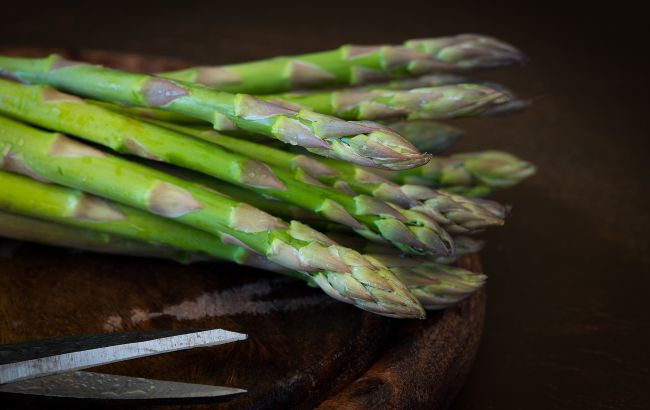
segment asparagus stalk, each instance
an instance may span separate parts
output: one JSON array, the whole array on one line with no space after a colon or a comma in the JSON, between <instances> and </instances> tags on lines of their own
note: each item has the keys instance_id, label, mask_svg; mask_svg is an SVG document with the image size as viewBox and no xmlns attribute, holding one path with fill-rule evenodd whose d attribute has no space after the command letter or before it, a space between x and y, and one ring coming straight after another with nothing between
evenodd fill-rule
<instances>
[{"instance_id":1,"label":"asparagus stalk","mask_svg":"<svg viewBox=\"0 0 650 410\"><path fill-rule=\"evenodd\" d=\"M432 75L402 79L360 87L330 90L323 92L284 94L273 94L260 97L292 109L300 109L308 106L310 101L314 101L315 106L320 107L325 106L324 110L329 112L346 101L354 101L358 110L367 112L369 109L373 115L383 115L377 111L383 104L389 111L384 115L397 114L390 105L375 96L384 95L394 95L393 100L398 101L392 105L406 106L407 101L410 108L403 109L416 115L430 116L435 113L431 107L413 109L414 96L404 91L413 91L430 98L433 94L428 90L433 87L456 85L464 83L472 83L467 78L455 75L445 74L434 74ZM182 124L205 124L202 120L187 116L152 108L125 106L116 106L112 104L99 101L93 102L121 112L128 115ZM524 110L530 103L517 98L513 92L500 84L489 82L478 82L479 85L494 89L506 96L507 101L493 105L489 105L483 108L480 115L485 116L501 116ZM395 127L387 125L414 144L412 139L400 132L401 128L407 133L412 130L420 132L425 125L414 127ZM438 123L434 129L440 129L443 125ZM397 93L391 93L390 90L402 91ZM449 132L451 127L447 126L445 131ZM417 120L403 122L408 124ZM374 98L381 102L373 102ZM303 99L306 104L300 104ZM420 148L416 145L419 150L428 151ZM419 121L426 123L431 121Z\"/></svg>"},{"instance_id":2,"label":"asparagus stalk","mask_svg":"<svg viewBox=\"0 0 650 410\"><path fill-rule=\"evenodd\" d=\"M305 155L293 153L258 143L228 136L206 128L192 127L151 120L153 123L197 138L217 145L236 153L263 161L276 169L280 167L292 171L296 179L317 184L319 182L328 184L345 193L356 196L358 192L351 188L350 184L355 185L361 193L371 195L381 200L393 202L403 207L410 207L414 203L395 184L384 178L378 177L363 168L354 167L360 174L356 181L338 170L328 165L324 161ZM369 178L364 178L365 174Z\"/></svg>"},{"instance_id":3,"label":"asparagus stalk","mask_svg":"<svg viewBox=\"0 0 650 410\"><path fill-rule=\"evenodd\" d=\"M204 255L193 254L147 242L140 242L104 232L66 225L16 214L0 211L0 236L24 241L28 241L53 246L73 248L103 253L168 259L183 263L193 262L199 260L209 260ZM479 275L468 273L454 276L449 281L443 267L427 262L427 266L420 266L417 273L403 266L405 262L400 258L383 258L386 262L395 264L395 271L400 273L398 277L412 292L418 293L418 300L426 304L426 310L442 309L447 306L450 298L458 298L459 285L464 292L468 286L476 286ZM262 258L243 259L243 264L293 276L293 274L280 266ZM165 242L166 231L156 231L158 242ZM434 299L440 299L442 295L446 296L444 304L430 303ZM219 241L217 247L233 248ZM308 280L305 276L296 273L297 278ZM235 248L235 251L246 251L242 248ZM401 278L412 281L406 283ZM161 219L154 216L149 217L156 219ZM198 235L205 235L202 231ZM249 252L250 256L257 256ZM382 257L373 256L378 259Z\"/></svg>"},{"instance_id":4,"label":"asparagus stalk","mask_svg":"<svg viewBox=\"0 0 650 410\"><path fill-rule=\"evenodd\" d=\"M116 235L72 226L65 225L12 213L0 211L0 237L8 238L47 245L85 250L102 253L160 258L173 260L182 263L187 263L204 257L172 248L150 243L127 239Z\"/></svg>"},{"instance_id":5,"label":"asparagus stalk","mask_svg":"<svg viewBox=\"0 0 650 410\"><path fill-rule=\"evenodd\" d=\"M389 187L400 191L410 202L410 210L418 211L430 216L448 232L452 234L467 234L474 233L488 227L503 225L506 212L501 205L493 201L472 199L418 185L402 185L392 184L381 176L357 166L333 160L323 160L324 163L341 173L352 189L362 190L375 186L381 187L383 192L390 192ZM391 196L398 197L397 193Z\"/></svg>"},{"instance_id":6,"label":"asparagus stalk","mask_svg":"<svg viewBox=\"0 0 650 410\"><path fill-rule=\"evenodd\" d=\"M13 216L13 223L5 216L2 233L14 237L21 233L20 239L26 239L48 243L56 239L63 241L69 231L93 232L90 234L72 235L63 242L76 247L81 243L92 240L89 235L101 237L101 242L116 246L122 251L130 249L138 252L142 247L132 245L132 241L138 241L142 244L150 244L152 248L167 255L174 249L189 253L230 260L240 264L259 259L259 255L245 248L223 243L218 237L155 215L76 190L49 183L45 183L10 172L0 171L0 185L4 188L0 194L0 210L11 213L49 221L36 225L32 224L32 228L20 228L18 216ZM64 224L67 230L64 235L49 229L40 230L48 224Z\"/></svg>"},{"instance_id":7,"label":"asparagus stalk","mask_svg":"<svg viewBox=\"0 0 650 410\"><path fill-rule=\"evenodd\" d=\"M431 120L481 115L498 106L510 102L510 96L489 86L467 83L435 87L419 88L408 90L357 90L351 89L336 91L276 94L264 98L271 102L292 109L308 109L322 114L335 115L346 120L374 120L392 118L406 118L410 120L426 119Z\"/></svg>"},{"instance_id":8,"label":"asparagus stalk","mask_svg":"<svg viewBox=\"0 0 650 410\"><path fill-rule=\"evenodd\" d=\"M269 136L289 144L302 146L317 154L354 162L367 166L391 169L404 169L421 165L429 160L428 156L417 151L410 143L390 129L376 125L372 126L350 122L305 110L296 111L263 101L246 94L231 94L210 89L191 83L183 83L148 75L132 73L66 60L55 54L47 58L35 59L0 57L0 70L24 82L47 84L83 96L111 102L156 108L197 118L212 123L215 129L224 130L240 129Z\"/></svg>"},{"instance_id":9,"label":"asparagus stalk","mask_svg":"<svg viewBox=\"0 0 650 410\"><path fill-rule=\"evenodd\" d=\"M256 94L265 94L297 89L330 86L339 84L350 85L360 85L385 80L390 78L423 74L438 71L458 71L501 66L523 61L524 55L515 48L496 39L481 35L466 34L454 36L428 39L409 40L401 46L382 45L374 46L345 45L333 50L296 56L280 57L252 62L219 66L209 66L195 67L179 71L161 74L165 77L184 81L200 83L223 91Z\"/></svg>"},{"instance_id":10,"label":"asparagus stalk","mask_svg":"<svg viewBox=\"0 0 650 410\"><path fill-rule=\"evenodd\" d=\"M48 180L100 196L168 218L218 236L223 242L246 247L287 268L308 275L330 296L373 312L391 316L410 317L422 317L421 307L404 286L383 266L374 264L355 251L339 246L324 235L296 221L289 224L249 205L230 199L218 193L138 164L117 158L58 134L43 132L5 118L0 117L0 148L3 169L21 173L44 180Z\"/></svg>"},{"instance_id":11,"label":"asparagus stalk","mask_svg":"<svg viewBox=\"0 0 650 410\"><path fill-rule=\"evenodd\" d=\"M411 209L428 215L441 225L446 231L452 234L470 234L478 232L488 227L503 225L508 210L496 202L477 198L468 198L442 191L436 191L420 186L404 186L410 194L417 194L425 202L417 202ZM188 177L205 185L216 189L236 199L250 204L274 215L284 218L296 218L328 231L336 230L335 227L329 226L314 213L306 213L302 209L289 206L285 203L212 179L195 176Z\"/></svg>"},{"instance_id":12,"label":"asparagus stalk","mask_svg":"<svg viewBox=\"0 0 650 410\"><path fill-rule=\"evenodd\" d=\"M0 80L0 111L41 126L81 137L121 152L126 152L142 157L166 162L207 174L266 195L270 195L318 213L325 218L350 225L363 235L389 241L409 252L447 254L451 253L451 242L446 232L430 219L413 212L395 209L365 195L351 196L328 187L315 185L309 180L298 180L288 171L281 167L274 167L222 149L212 144L182 135L170 130L136 120L93 105L45 86L29 86Z\"/></svg>"},{"instance_id":13,"label":"asparagus stalk","mask_svg":"<svg viewBox=\"0 0 650 410\"><path fill-rule=\"evenodd\" d=\"M535 167L531 164L505 152L497 151L484 151L472 153L457 154L447 157L436 157L429 163L417 169L390 173L381 173L397 183L404 184L424 185L429 187L440 188L455 193L473 196L484 196L496 189L513 186L535 173Z\"/></svg>"},{"instance_id":14,"label":"asparagus stalk","mask_svg":"<svg viewBox=\"0 0 650 410\"><path fill-rule=\"evenodd\" d=\"M88 100L89 103L133 117L147 119L153 119L173 123L188 125L204 125L209 124L208 122L192 117L156 108L150 108L135 106L115 104L103 101L93 100ZM260 137L265 139L265 137Z\"/></svg>"},{"instance_id":15,"label":"asparagus stalk","mask_svg":"<svg viewBox=\"0 0 650 410\"><path fill-rule=\"evenodd\" d=\"M385 178L356 165L334 160L312 158L219 134L211 130L205 130L173 124L156 123L216 144L245 156L258 159L279 167L285 167L292 170L298 178L305 180L315 179L352 195L367 194L425 214L430 216L446 230L452 233L470 233L489 226L502 225L505 212L500 217L482 208L483 204L476 201L431 190L426 188L405 190ZM501 206L489 200L489 202L483 202L493 208L497 208ZM273 213L278 211L272 208L261 208ZM253 200L249 197L241 199L247 202Z\"/></svg>"},{"instance_id":16,"label":"asparagus stalk","mask_svg":"<svg viewBox=\"0 0 650 410\"><path fill-rule=\"evenodd\" d=\"M521 111L528 107L529 101L519 99L510 89L500 84L492 82L472 81L464 77L453 75L435 74L433 75L423 76L396 80L386 83L377 84L360 88L357 91L396 90L408 90L435 87L465 83L474 83L494 89L506 95L508 101L487 108L481 112L481 116L502 116Z\"/></svg>"},{"instance_id":17,"label":"asparagus stalk","mask_svg":"<svg viewBox=\"0 0 650 410\"><path fill-rule=\"evenodd\" d=\"M444 123L428 120L414 120L410 121L402 120L400 121L390 122L386 124L389 128L393 129L408 140L421 151L433 154L437 154L449 148L458 141L464 133L461 129Z\"/></svg>"}]
</instances>

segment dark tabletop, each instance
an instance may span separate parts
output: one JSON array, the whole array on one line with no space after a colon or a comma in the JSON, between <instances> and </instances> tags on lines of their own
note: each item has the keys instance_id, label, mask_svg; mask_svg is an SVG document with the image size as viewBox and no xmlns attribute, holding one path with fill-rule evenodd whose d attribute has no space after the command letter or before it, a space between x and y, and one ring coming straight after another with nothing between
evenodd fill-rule
<instances>
[{"instance_id":1,"label":"dark tabletop","mask_svg":"<svg viewBox=\"0 0 650 410\"><path fill-rule=\"evenodd\" d=\"M523 96L535 99L532 107L523 114L503 119L466 120L458 123L469 131L457 150L493 148L507 150L537 164L539 174L517 188L497 194L496 199L515 206L507 225L486 235L489 244L483 253L484 269L489 274L487 322L477 361L466 385L453 405L455 409L648 408L650 385L648 352L650 325L646 290L650 283L648 240L650 222L647 197L649 132L648 73L648 35L640 30L648 24L639 13L618 2L603 10L592 4L584 10L564 3L536 7L513 4L507 7L472 6L469 2L395 2L389 7L376 2L257 2L237 1L225 6L218 1L202 2L87 2L72 5L60 2L3 4L0 46L80 47L173 56L201 63L222 63L332 48L343 43L394 43L408 38L470 32L490 33L523 49L531 57L528 66L481 74L512 86Z\"/></svg>"}]
</instances>

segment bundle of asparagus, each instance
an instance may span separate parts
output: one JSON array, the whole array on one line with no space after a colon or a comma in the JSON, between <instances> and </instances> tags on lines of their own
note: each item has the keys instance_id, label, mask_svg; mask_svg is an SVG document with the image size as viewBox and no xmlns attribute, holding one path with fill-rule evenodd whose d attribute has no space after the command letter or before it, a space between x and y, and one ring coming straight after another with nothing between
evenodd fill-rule
<instances>
[{"instance_id":1,"label":"bundle of asparagus","mask_svg":"<svg viewBox=\"0 0 650 410\"><path fill-rule=\"evenodd\" d=\"M226 260L302 279L339 300L388 317L423 318L426 310L442 309L465 298L484 284L486 276L449 265L460 256L480 250L482 243L466 236L503 223L509 209L483 197L494 189L514 185L534 172L533 166L506 153L491 151L431 158L427 150L437 153L451 146L463 132L457 128L431 120L512 112L522 105L512 92L498 85L473 83L455 72L521 62L524 56L511 46L487 36L463 35L453 37L409 41L400 46L345 46L332 51L218 67L201 67L157 75L138 74L65 60L55 55L41 59L0 57L0 105L0 236L102 252L164 258L182 262ZM305 90L326 86L351 86L355 88Z\"/></svg>"}]
</instances>

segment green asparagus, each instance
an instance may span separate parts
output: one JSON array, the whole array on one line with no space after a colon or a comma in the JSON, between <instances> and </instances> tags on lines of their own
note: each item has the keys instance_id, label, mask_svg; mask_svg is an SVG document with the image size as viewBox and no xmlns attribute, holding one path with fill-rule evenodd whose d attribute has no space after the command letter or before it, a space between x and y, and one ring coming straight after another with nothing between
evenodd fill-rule
<instances>
[{"instance_id":1,"label":"green asparagus","mask_svg":"<svg viewBox=\"0 0 650 410\"><path fill-rule=\"evenodd\" d=\"M473 196L484 196L496 189L513 186L532 175L537 171L533 165L510 154L499 151L484 151L472 153L457 154L447 157L436 157L429 163L417 169L394 172L388 172L378 171L383 175L400 184L408 184L423 185L436 188L440 188L451 192Z\"/></svg>"},{"instance_id":2,"label":"green asparagus","mask_svg":"<svg viewBox=\"0 0 650 410\"><path fill-rule=\"evenodd\" d=\"M499 116L506 115L521 111L528 107L529 102L518 98L510 89L498 83L481 81L471 81L467 78L455 75L441 74L432 75L401 79L359 88L358 90L372 91L379 90L407 90L434 87L464 83L474 83L492 88L506 95L508 99L507 102L486 108L481 114L483 116Z\"/></svg>"},{"instance_id":3,"label":"green asparagus","mask_svg":"<svg viewBox=\"0 0 650 410\"><path fill-rule=\"evenodd\" d=\"M410 121L402 120L403 121L390 122L385 125L393 129L405 138L420 150L426 152L433 154L438 154L454 145L461 137L465 133L460 129L450 125L434 121L426 120L414 120Z\"/></svg>"},{"instance_id":4,"label":"green asparagus","mask_svg":"<svg viewBox=\"0 0 650 410\"><path fill-rule=\"evenodd\" d=\"M269 166L261 162L229 152L211 144L150 124L141 122L84 102L78 98L61 93L46 86L29 86L0 80L0 111L41 126L87 139L120 152L126 152L142 157L170 163L204 173L249 189L284 200L320 214L325 218L353 226L361 235L389 241L409 252L447 254L451 252L451 243L447 234L435 222L413 212L397 210L366 195L351 196L328 187L316 185L309 180L299 181L288 171L281 167Z\"/></svg>"},{"instance_id":5,"label":"green asparagus","mask_svg":"<svg viewBox=\"0 0 650 410\"><path fill-rule=\"evenodd\" d=\"M287 268L308 275L330 296L380 314L413 317L423 316L421 307L408 291L385 267L373 264L356 252L337 245L324 235L296 221L289 224L251 206L231 199L200 186L138 164L114 157L59 134L43 132L0 116L0 152L3 169L54 182L97 195L168 218L218 236L225 243L246 247Z\"/></svg>"},{"instance_id":6,"label":"green asparagus","mask_svg":"<svg viewBox=\"0 0 650 410\"><path fill-rule=\"evenodd\" d=\"M184 252L169 247L165 247L149 242L140 242L115 235L76 226L71 226L6 212L0 210L0 236L19 240L39 243L52 246L60 246L103 253L171 259L183 263L210 260L206 256ZM394 264L396 275L413 293L417 293L419 302L426 303L425 309L430 310L443 309L454 298L459 299L459 288L464 292L469 288L478 286L481 276L470 272L448 276L444 271L450 269L427 261L413 270L406 266L403 258L393 258L373 255L377 259ZM247 265L293 276L290 272L278 265L259 257L253 259L247 258L240 262ZM164 242L168 231L160 230L155 232L158 242ZM233 247L220 242L211 244L211 248L220 247ZM431 302L435 300L440 300L443 295L445 304ZM297 278L308 280L305 276L298 274ZM258 255L249 252L249 256L254 257ZM242 248L236 248L236 251L246 251ZM161 219L151 214L150 218ZM199 235L206 235L202 232L197 231ZM385 265L391 269L391 265Z\"/></svg>"},{"instance_id":7,"label":"green asparagus","mask_svg":"<svg viewBox=\"0 0 650 410\"><path fill-rule=\"evenodd\" d=\"M362 165L391 169L405 169L421 165L428 161L428 155L420 153L410 143L393 131L382 126L372 126L351 122L305 110L296 111L263 101L246 94L231 94L214 90L195 84L178 82L153 76L132 73L66 60L55 54L47 58L35 59L0 57L0 71L24 82L46 84L80 95L110 102L157 108L172 112L190 116L212 123L215 129L226 130L241 129L275 138L289 144L302 146L317 154L358 163Z\"/></svg>"},{"instance_id":8,"label":"green asparagus","mask_svg":"<svg viewBox=\"0 0 650 410\"><path fill-rule=\"evenodd\" d=\"M356 250L366 255L385 255L398 260L405 257L409 259L424 260L423 258L406 256L401 253L397 249L373 242L368 241L356 236L350 235L346 232L334 231L326 231L329 237L342 245ZM439 264L452 264L458 261L458 259L464 256L476 253L483 249L484 245L484 241L461 235L453 238L456 244L456 251L454 255L447 257L425 258L429 262L433 262Z\"/></svg>"},{"instance_id":9,"label":"green asparagus","mask_svg":"<svg viewBox=\"0 0 650 410\"><path fill-rule=\"evenodd\" d=\"M306 109L350 120L372 120L396 118L406 118L410 120L431 119L440 119L480 115L511 100L508 95L488 86L467 83L435 87L419 88L408 90L358 90L350 89L338 91L313 92L274 94L263 98L268 101L295 110Z\"/></svg>"},{"instance_id":10,"label":"green asparagus","mask_svg":"<svg viewBox=\"0 0 650 410\"><path fill-rule=\"evenodd\" d=\"M506 208L496 202L484 199L470 198L438 190L434 190L420 185L402 185L401 189L410 199L422 201L422 204L411 208L425 213L435 219L445 230L454 235L475 233L488 227L503 225L507 212Z\"/></svg>"},{"instance_id":11,"label":"green asparagus","mask_svg":"<svg viewBox=\"0 0 650 410\"><path fill-rule=\"evenodd\" d=\"M72 226L65 225L7 212L0 210L0 237L54 246L86 250L95 252L136 256L152 257L172 260L182 263L186 263L207 258L197 254L191 254L187 252L156 244L127 239L116 235Z\"/></svg>"},{"instance_id":12,"label":"green asparagus","mask_svg":"<svg viewBox=\"0 0 650 410\"><path fill-rule=\"evenodd\" d=\"M439 224L450 228L452 233L470 233L485 227L503 224L503 220L484 209L477 201L438 192L423 187L419 190L407 190L372 172L356 165L334 160L313 158L280 150L251 142L225 136L208 129L202 129L166 123L156 122L156 123L216 144L251 158L261 160L278 167L285 167L293 171L297 178L309 181L314 179L352 195L367 194L398 205L430 216ZM500 205L491 202L484 202L494 208ZM273 209L263 208L268 212L273 213Z\"/></svg>"},{"instance_id":13,"label":"green asparagus","mask_svg":"<svg viewBox=\"0 0 650 410\"><path fill-rule=\"evenodd\" d=\"M209 66L195 67L179 71L161 74L165 77L184 81L200 83L223 91L256 94L266 94L296 89L329 86L340 84L351 85L359 85L404 76L418 75L438 71L460 71L472 69L501 66L523 61L524 57L520 51L511 46L496 39L481 35L466 34L454 36L428 39L409 40L401 46L380 45L376 46L366 46L346 45L334 50L295 56L281 57L244 63L221 66Z\"/></svg>"},{"instance_id":14,"label":"green asparagus","mask_svg":"<svg viewBox=\"0 0 650 410\"><path fill-rule=\"evenodd\" d=\"M123 245L116 237L132 241L135 240L152 245L156 249L166 252L176 249L189 253L209 256L245 264L247 260L260 259L258 255L243 247L225 244L216 236L204 232L155 215L76 190L49 183L45 183L13 173L0 170L0 184L3 188L0 194L0 210L50 221L54 223L66 225L69 230L88 230L102 237L102 241L117 246ZM50 241L55 233L45 229L40 232L23 232L24 238L39 241ZM75 235L70 240L73 246L90 239L85 235ZM3 228L2 232L6 235L18 229L17 220L16 224ZM3 163L6 169L7 156ZM15 157L9 160L15 163Z\"/></svg>"},{"instance_id":15,"label":"green asparagus","mask_svg":"<svg viewBox=\"0 0 650 410\"><path fill-rule=\"evenodd\" d=\"M386 265L391 265L391 270L407 285L409 289L418 299L426 310L439 310L455 304L469 296L484 285L487 278L485 275L475 273L462 268L442 264L419 258L404 258L383 254L366 255Z\"/></svg>"}]
</instances>

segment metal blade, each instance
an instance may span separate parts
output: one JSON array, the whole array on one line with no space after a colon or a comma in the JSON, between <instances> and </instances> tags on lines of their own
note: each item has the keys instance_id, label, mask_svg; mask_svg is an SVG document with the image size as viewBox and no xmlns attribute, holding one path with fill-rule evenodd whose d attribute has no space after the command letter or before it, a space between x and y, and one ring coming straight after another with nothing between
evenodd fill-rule
<instances>
[{"instance_id":1,"label":"metal blade","mask_svg":"<svg viewBox=\"0 0 650 410\"><path fill-rule=\"evenodd\" d=\"M207 347L246 339L247 335L218 329L204 331L186 330L148 332L144 333L111 333L87 336L82 336L6 345L0 346L0 385L7 383L92 367L121 361L198 347Z\"/></svg>"},{"instance_id":2,"label":"metal blade","mask_svg":"<svg viewBox=\"0 0 650 410\"><path fill-rule=\"evenodd\" d=\"M245 390L234 388L157 380L79 371L48 376L6 384L0 386L0 394L8 394L18 398L76 400L93 401L98 400L112 402L125 401L129 402L140 401L167 403L177 401L185 403L189 401L210 402L230 400L246 392Z\"/></svg>"}]
</instances>

